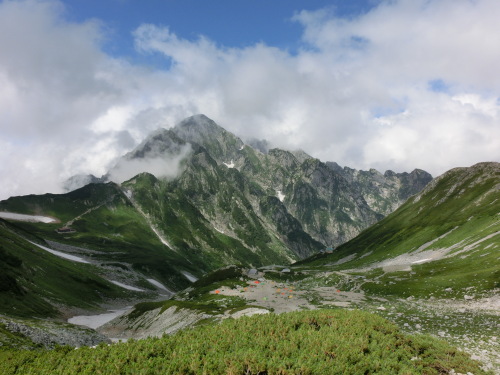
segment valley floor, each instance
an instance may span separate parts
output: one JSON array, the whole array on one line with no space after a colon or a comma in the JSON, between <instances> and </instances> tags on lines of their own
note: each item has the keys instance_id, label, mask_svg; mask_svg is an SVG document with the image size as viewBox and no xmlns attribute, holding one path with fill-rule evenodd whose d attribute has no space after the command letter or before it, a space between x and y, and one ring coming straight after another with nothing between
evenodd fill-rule
<instances>
[{"instance_id":1,"label":"valley floor","mask_svg":"<svg viewBox=\"0 0 500 375\"><path fill-rule=\"evenodd\" d=\"M361 282L344 283L340 282L338 286L313 286L310 280L283 282L266 279L264 274L259 274L255 280L249 282L247 287L237 288L222 287L210 293L214 294L243 297L250 304L279 313L305 309L328 308L340 308L359 309L376 313L399 325L403 330L409 333L434 335L443 339L471 354L472 358L484 363L483 368L500 374L500 336L500 294L494 294L490 297L479 300L459 300L418 299L410 297L406 299L391 297L369 296L360 289ZM259 309L248 310L249 314L268 312ZM325 273L324 277L331 276ZM241 315L246 313L242 310Z\"/></svg>"}]
</instances>

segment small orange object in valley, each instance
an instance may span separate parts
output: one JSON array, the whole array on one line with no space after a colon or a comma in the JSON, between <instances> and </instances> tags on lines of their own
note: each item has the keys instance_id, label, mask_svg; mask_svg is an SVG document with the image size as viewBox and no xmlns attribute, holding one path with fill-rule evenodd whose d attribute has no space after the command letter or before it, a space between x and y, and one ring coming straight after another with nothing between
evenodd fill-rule
<instances>
[{"instance_id":1,"label":"small orange object in valley","mask_svg":"<svg viewBox=\"0 0 500 375\"><path fill-rule=\"evenodd\" d=\"M261 282L257 280L253 283L258 284Z\"/></svg>"},{"instance_id":2,"label":"small orange object in valley","mask_svg":"<svg viewBox=\"0 0 500 375\"><path fill-rule=\"evenodd\" d=\"M218 290L216 290L215 293L218 294L221 292Z\"/></svg>"},{"instance_id":3,"label":"small orange object in valley","mask_svg":"<svg viewBox=\"0 0 500 375\"><path fill-rule=\"evenodd\" d=\"M340 293L340 290L337 290L337 293Z\"/></svg>"}]
</instances>

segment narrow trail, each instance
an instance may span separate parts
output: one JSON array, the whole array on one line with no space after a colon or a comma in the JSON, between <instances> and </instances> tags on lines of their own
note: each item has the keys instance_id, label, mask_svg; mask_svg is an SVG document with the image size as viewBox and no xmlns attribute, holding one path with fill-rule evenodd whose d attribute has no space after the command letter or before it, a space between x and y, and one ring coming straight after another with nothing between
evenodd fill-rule
<instances>
[{"instance_id":1,"label":"narrow trail","mask_svg":"<svg viewBox=\"0 0 500 375\"><path fill-rule=\"evenodd\" d=\"M115 194L113 195L103 202L95 206L90 208L81 214L70 220L64 224L65 227L69 227L74 224L73 223L89 213L96 210L109 203L118 195Z\"/></svg>"}]
</instances>

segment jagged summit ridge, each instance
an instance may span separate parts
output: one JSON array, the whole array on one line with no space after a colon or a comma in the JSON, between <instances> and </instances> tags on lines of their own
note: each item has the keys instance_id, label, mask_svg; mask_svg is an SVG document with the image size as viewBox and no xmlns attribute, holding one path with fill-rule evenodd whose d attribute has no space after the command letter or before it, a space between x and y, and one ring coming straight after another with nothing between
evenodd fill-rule
<instances>
[{"instance_id":1,"label":"jagged summit ridge","mask_svg":"<svg viewBox=\"0 0 500 375\"><path fill-rule=\"evenodd\" d=\"M363 197L372 209L385 216L392 212L403 203L411 196L421 191L433 178L429 173L420 169L415 169L410 173L405 172L401 173L397 173L391 170L387 170L383 174L373 168L367 171L353 169L348 167L341 168L336 162L327 162L326 164L334 171L344 177Z\"/></svg>"},{"instance_id":2,"label":"jagged summit ridge","mask_svg":"<svg viewBox=\"0 0 500 375\"><path fill-rule=\"evenodd\" d=\"M248 232L261 233L263 239L277 236L288 248L286 257L303 257L317 250L318 246L335 247L352 238L362 230L378 221L403 203L411 195L421 190L432 178L428 173L418 170L408 173L387 172L383 174L373 169L369 171L359 171L330 162L325 163L308 155L304 151L292 152L277 148L270 149L265 153L245 144L240 138L225 129L206 116L199 114L184 119L170 129L159 129L151 134L135 149L123 157L117 166L124 170L128 163L136 168L146 164L149 168L152 160L158 167L171 169L167 175L169 181L162 180L162 171L157 168L143 170L154 175L155 179L134 178L127 176L132 181L140 181L144 188L154 181L155 187L164 186L161 195L152 196L148 191L140 192L134 185L127 185L128 190L148 195L147 205L161 201L170 195L176 199L187 200L212 227L235 238L243 239ZM176 215L183 216L182 208L189 207L184 205ZM161 210L172 210L169 203ZM245 244L249 247L253 246L247 237ZM271 237L264 235L265 231L273 233ZM165 219L159 215L156 220L160 222ZM212 247L207 239L201 242ZM272 213L271 206L279 215ZM190 248L196 242L190 241ZM264 248L270 245L260 243ZM276 202L268 198L277 198Z\"/></svg>"}]
</instances>

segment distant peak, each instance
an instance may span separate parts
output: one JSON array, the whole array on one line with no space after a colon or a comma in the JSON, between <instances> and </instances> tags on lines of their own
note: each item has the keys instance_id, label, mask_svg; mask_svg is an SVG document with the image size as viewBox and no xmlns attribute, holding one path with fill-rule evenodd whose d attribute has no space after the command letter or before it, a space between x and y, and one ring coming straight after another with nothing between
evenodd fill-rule
<instances>
[{"instance_id":1,"label":"distant peak","mask_svg":"<svg viewBox=\"0 0 500 375\"><path fill-rule=\"evenodd\" d=\"M196 115L190 116L178 123L176 127L182 128L201 127L205 127L203 128L210 127L219 127L214 121L205 115L203 114L198 114Z\"/></svg>"}]
</instances>

